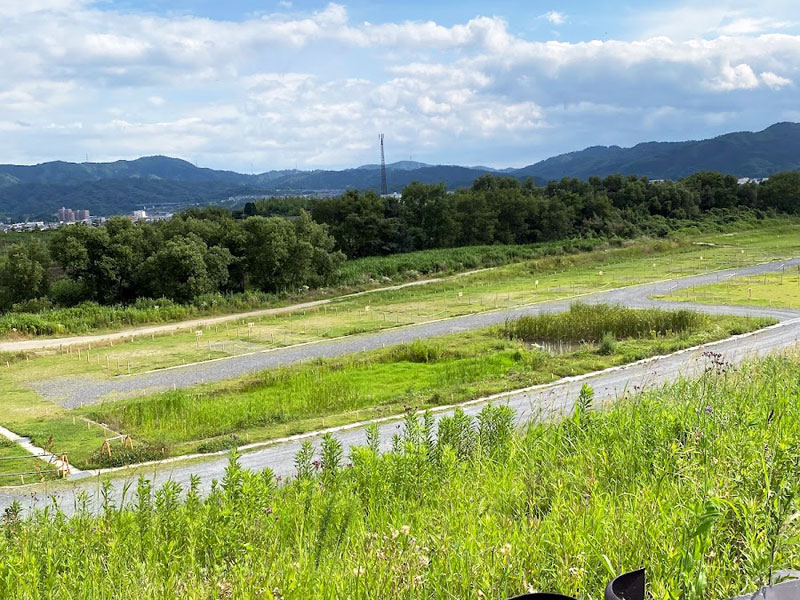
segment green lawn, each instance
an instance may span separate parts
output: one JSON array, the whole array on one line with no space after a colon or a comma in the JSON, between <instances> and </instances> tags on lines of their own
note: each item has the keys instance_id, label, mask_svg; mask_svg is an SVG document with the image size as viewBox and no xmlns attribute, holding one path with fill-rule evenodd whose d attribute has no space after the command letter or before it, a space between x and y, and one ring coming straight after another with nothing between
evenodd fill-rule
<instances>
[{"instance_id":1,"label":"green lawn","mask_svg":"<svg viewBox=\"0 0 800 600\"><path fill-rule=\"evenodd\" d=\"M671 300L687 301L710 304L743 305L777 307L796 309L800 309L800 268L795 267L779 273L771 273L763 275L733 278L724 282L690 288L660 298Z\"/></svg>"},{"instance_id":2,"label":"green lawn","mask_svg":"<svg viewBox=\"0 0 800 600\"><path fill-rule=\"evenodd\" d=\"M35 458L15 444L0 436L0 486L9 486L33 483L56 478L55 467L42 460Z\"/></svg>"},{"instance_id":3,"label":"green lawn","mask_svg":"<svg viewBox=\"0 0 800 600\"><path fill-rule=\"evenodd\" d=\"M800 482L796 477L800 456L800 358L765 359L724 373L711 370L701 377L623 401L606 410L592 404L589 390L582 394L581 409L557 422L539 422L515 434L508 411L494 406L475 420L459 414L435 426L408 418L393 452L381 454L366 446L344 456L334 437L324 441L322 451L298 453L299 478L279 485L269 472L251 474L232 463L221 483L203 500L197 481L184 491L173 482L156 491L143 479L129 493L133 502L126 510L101 502L97 517L84 510L72 519L55 514L25 520L11 510L0 524L0 596L9 600L36 598L130 599L175 598L298 599L302 598L501 599L538 589L598 600L612 576L646 566L649 598L724 599L761 588L776 570L800 567Z\"/></svg>"}]
</instances>

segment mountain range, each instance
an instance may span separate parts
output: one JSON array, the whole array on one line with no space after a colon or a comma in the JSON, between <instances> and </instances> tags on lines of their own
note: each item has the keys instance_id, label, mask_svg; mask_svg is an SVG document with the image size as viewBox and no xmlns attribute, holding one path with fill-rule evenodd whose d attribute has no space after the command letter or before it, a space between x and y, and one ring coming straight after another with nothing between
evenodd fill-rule
<instances>
[{"instance_id":1,"label":"mountain range","mask_svg":"<svg viewBox=\"0 0 800 600\"><path fill-rule=\"evenodd\" d=\"M50 219L60 206L88 209L94 214L118 214L144 206L174 209L196 204L237 203L241 197L265 195L334 194L350 188L365 190L378 188L381 165L371 164L344 170L277 170L256 174L246 174L198 167L184 160L162 156L151 156L129 161L123 160L107 163L72 163L59 161L33 165L0 165L0 218L15 220L28 219ZM678 179L699 171L711 170L742 177L766 177L778 171L800 170L800 123L776 123L761 132L736 132L705 140L674 142L645 142L629 148L614 146L596 146L560 155L517 169L497 169L448 165L433 165L412 161L402 161L386 165L390 191L399 191L413 181L428 183L444 182L450 189L468 186L478 177L489 173L502 174L524 180L532 176L537 184L564 177L586 178L617 173L644 176L654 179Z\"/></svg>"}]
</instances>

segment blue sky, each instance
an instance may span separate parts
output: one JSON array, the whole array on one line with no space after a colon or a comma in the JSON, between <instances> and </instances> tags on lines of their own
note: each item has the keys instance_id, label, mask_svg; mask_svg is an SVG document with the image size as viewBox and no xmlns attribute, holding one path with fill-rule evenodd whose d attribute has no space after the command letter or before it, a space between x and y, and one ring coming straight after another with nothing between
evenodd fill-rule
<instances>
[{"instance_id":1,"label":"blue sky","mask_svg":"<svg viewBox=\"0 0 800 600\"><path fill-rule=\"evenodd\" d=\"M632 145L641 141L694 139L738 130L758 130L780 120L800 121L800 4L786 0L695 2L476 2L332 2L229 0L0 0L0 162L31 164L50 160L103 161L158 154L182 157L203 166L253 172L284 168L344 168L377 160L377 132L386 134L387 159L470 165L522 166L553 155L594 145Z\"/></svg>"}]
</instances>

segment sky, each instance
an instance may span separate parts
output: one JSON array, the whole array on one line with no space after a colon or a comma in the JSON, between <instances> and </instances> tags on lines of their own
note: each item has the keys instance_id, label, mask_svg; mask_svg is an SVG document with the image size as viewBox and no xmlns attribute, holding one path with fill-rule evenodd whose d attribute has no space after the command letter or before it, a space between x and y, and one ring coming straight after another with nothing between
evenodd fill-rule
<instances>
[{"instance_id":1,"label":"sky","mask_svg":"<svg viewBox=\"0 0 800 600\"><path fill-rule=\"evenodd\" d=\"M698 139L733 131L760 130L778 121L800 121L800 1L784 0L694 2L674 1L433 1L429 0L328 2L297 0L0 0L0 163L31 164L55 160L100 162L159 154L183 158L200 166L251 173L279 169L340 169L379 161L378 133L384 133L387 162L409 159L428 163L520 167L554 155L596 145L630 146L640 142Z\"/></svg>"}]
</instances>

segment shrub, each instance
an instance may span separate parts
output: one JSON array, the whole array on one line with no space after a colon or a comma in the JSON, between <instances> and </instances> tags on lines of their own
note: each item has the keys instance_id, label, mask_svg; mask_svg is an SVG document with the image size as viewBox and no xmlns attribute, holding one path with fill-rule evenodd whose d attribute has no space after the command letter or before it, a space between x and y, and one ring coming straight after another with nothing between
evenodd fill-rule
<instances>
[{"instance_id":1,"label":"shrub","mask_svg":"<svg viewBox=\"0 0 800 600\"><path fill-rule=\"evenodd\" d=\"M617 342L614 334L610 332L606 332L603 336L600 342L598 349L598 353L602 355L610 355L615 353L617 346Z\"/></svg>"}]
</instances>

